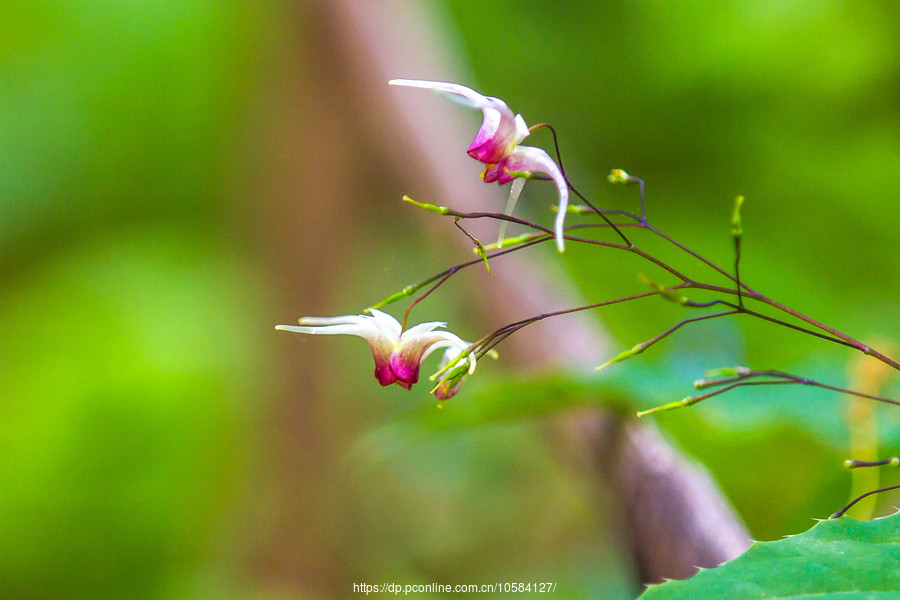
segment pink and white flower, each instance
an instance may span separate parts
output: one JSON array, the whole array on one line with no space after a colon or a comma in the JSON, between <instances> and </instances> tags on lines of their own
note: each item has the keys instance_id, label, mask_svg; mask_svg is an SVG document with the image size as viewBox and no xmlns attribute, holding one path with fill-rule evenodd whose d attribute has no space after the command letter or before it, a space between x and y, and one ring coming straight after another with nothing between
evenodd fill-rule
<instances>
[{"instance_id":1,"label":"pink and white flower","mask_svg":"<svg viewBox=\"0 0 900 600\"><path fill-rule=\"evenodd\" d=\"M503 100L483 95L467 87L451 83L404 79L394 79L388 83L395 85L431 89L465 105L482 109L484 118L482 125L466 153L487 166L482 176L486 183L496 182L501 185L513 181L506 213L510 214L522 190L525 180L537 173L547 174L556 184L559 196L559 208L555 224L556 243L560 251L564 251L563 230L568 198L568 185L560 168L546 152L539 148L518 145L529 135L530 131L521 115L513 113ZM502 228L498 245L502 245Z\"/></svg>"},{"instance_id":2,"label":"pink and white flower","mask_svg":"<svg viewBox=\"0 0 900 600\"><path fill-rule=\"evenodd\" d=\"M451 360L467 349L469 344L450 332L434 330L446 325L442 322L426 322L403 331L400 323L389 315L376 309L370 309L371 315L352 315L333 317L304 317L299 320L300 326L277 325L275 329L306 334L340 335L345 334L354 335L364 338L370 345L375 363L375 377L383 387L395 383L408 390L418 381L421 364L430 353L437 349L446 348L445 356L451 356ZM470 355L461 362L467 364L469 374L474 370L476 362L474 355ZM446 397L453 396L455 389Z\"/></svg>"}]
</instances>

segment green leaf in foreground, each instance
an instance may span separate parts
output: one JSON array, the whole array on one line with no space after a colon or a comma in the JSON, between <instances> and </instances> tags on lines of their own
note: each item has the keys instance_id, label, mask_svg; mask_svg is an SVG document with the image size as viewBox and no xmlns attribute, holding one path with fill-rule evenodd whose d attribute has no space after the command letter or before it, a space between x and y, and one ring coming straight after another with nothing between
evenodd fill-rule
<instances>
[{"instance_id":1,"label":"green leaf in foreground","mask_svg":"<svg viewBox=\"0 0 900 600\"><path fill-rule=\"evenodd\" d=\"M846 600L900 598L900 512L887 517L865 522L846 517L834 520L821 521L808 531L779 541L754 543L748 551L738 558L715 569L704 569L688 581L670 581L652 586L641 596L642 600L725 598L733 600L766 598L791 599L834 599Z\"/></svg>"}]
</instances>

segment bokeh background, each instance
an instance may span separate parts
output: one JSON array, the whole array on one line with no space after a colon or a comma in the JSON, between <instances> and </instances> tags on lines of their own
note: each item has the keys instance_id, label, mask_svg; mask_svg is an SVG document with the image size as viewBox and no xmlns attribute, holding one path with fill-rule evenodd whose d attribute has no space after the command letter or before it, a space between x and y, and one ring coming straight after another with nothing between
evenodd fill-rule
<instances>
[{"instance_id":1,"label":"bokeh background","mask_svg":"<svg viewBox=\"0 0 900 600\"><path fill-rule=\"evenodd\" d=\"M745 194L743 278L759 290L873 345L900 344L896 193L900 186L900 39L895 2L818 1L636 2L345 2L91 2L10 0L0 11L0 598L326 598L351 596L353 582L442 583L557 581L557 597L633 598L640 590L633 561L615 528L616 491L585 479L555 421L576 411L644 407L681 398L706 369L737 364L772 367L884 393L900 393L893 380L860 364L849 350L746 319L705 323L599 375L577 366L531 368L533 354L560 355L525 332L497 364L489 360L441 412L421 385L409 393L373 383L369 353L361 340L293 337L272 329L305 314L350 314L471 254L452 224L400 204L401 194L452 206L454 190L437 187L426 172L457 167L418 163L391 103L401 91L385 89L388 77L448 77L505 100L530 123L550 122L558 129L569 175L603 207L635 209L636 191L606 184L608 169L619 166L647 180L649 215L657 226L724 265L732 261L729 219L734 195ZM897 454L898 415L823 392L779 388L729 396L655 420L675 448L705 463L755 539L774 539L804 530L848 500L853 482L841 463L872 422L880 427L879 456ZM665 277L624 256L573 247L561 258L548 246L532 250L575 295L599 301L644 290L636 273ZM482 271L457 276L415 319L441 318L470 340L499 325L496 308L510 301ZM660 301L625 305L597 314L610 354L652 336L683 317L679 308ZM518 211L549 223L552 192L533 182ZM460 191L478 178L460 146ZM480 116L450 106L467 128L456 136L472 137ZM883 515L897 499L887 497L867 509ZM498 211L506 191L487 187ZM441 123L423 126L442 145ZM550 148L550 136L535 132L533 144ZM389 72L418 58L411 72ZM526 388L539 402L519 402Z\"/></svg>"}]
</instances>

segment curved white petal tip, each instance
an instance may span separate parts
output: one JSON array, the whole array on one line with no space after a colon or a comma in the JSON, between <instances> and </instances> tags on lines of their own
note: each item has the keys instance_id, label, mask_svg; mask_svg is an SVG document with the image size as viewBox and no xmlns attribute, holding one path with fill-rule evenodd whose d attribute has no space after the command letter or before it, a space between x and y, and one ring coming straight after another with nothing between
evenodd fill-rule
<instances>
[{"instance_id":1,"label":"curved white petal tip","mask_svg":"<svg viewBox=\"0 0 900 600\"><path fill-rule=\"evenodd\" d=\"M444 82L408 79L392 79L387 83L394 85L419 88L432 90L442 94L455 101L473 107L481 108L490 103L489 98L468 87L458 84Z\"/></svg>"}]
</instances>

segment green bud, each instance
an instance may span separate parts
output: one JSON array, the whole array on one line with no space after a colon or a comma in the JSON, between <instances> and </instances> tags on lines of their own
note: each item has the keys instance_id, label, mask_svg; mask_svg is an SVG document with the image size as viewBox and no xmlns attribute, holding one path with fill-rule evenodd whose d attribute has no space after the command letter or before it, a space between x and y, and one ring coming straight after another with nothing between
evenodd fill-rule
<instances>
[{"instance_id":1,"label":"green bud","mask_svg":"<svg viewBox=\"0 0 900 600\"><path fill-rule=\"evenodd\" d=\"M741 207L744 201L744 196L736 196L731 222L732 226L732 236L739 239L743 234L741 217L740 214Z\"/></svg>"},{"instance_id":2,"label":"green bud","mask_svg":"<svg viewBox=\"0 0 900 600\"><path fill-rule=\"evenodd\" d=\"M622 169L613 169L608 176L608 182L615 184L628 184L635 183L638 179L630 175Z\"/></svg>"},{"instance_id":3,"label":"green bud","mask_svg":"<svg viewBox=\"0 0 900 600\"><path fill-rule=\"evenodd\" d=\"M594 210L588 206L583 204L581 205L568 205L566 210L567 214L593 214ZM558 205L551 205L551 210L558 213L559 209Z\"/></svg>"},{"instance_id":4,"label":"green bud","mask_svg":"<svg viewBox=\"0 0 900 600\"><path fill-rule=\"evenodd\" d=\"M439 214L446 215L450 213L450 209L448 207L438 206L426 203L423 203L416 201L408 196L404 195L402 199L403 201L411 204L417 207L431 212L435 212Z\"/></svg>"},{"instance_id":5,"label":"green bud","mask_svg":"<svg viewBox=\"0 0 900 600\"><path fill-rule=\"evenodd\" d=\"M476 240L475 243L476 245L474 249L477 254L481 257L484 263L488 273L492 276L492 272L489 264L488 257L486 251L484 247L481 243Z\"/></svg>"},{"instance_id":6,"label":"green bud","mask_svg":"<svg viewBox=\"0 0 900 600\"><path fill-rule=\"evenodd\" d=\"M733 367L724 367L706 371L705 375L707 378L734 377L738 376L737 368Z\"/></svg>"},{"instance_id":7,"label":"green bud","mask_svg":"<svg viewBox=\"0 0 900 600\"><path fill-rule=\"evenodd\" d=\"M750 368L739 366L733 367L724 367L706 371L705 377L710 378L730 378L750 374L751 370Z\"/></svg>"},{"instance_id":8,"label":"green bud","mask_svg":"<svg viewBox=\"0 0 900 600\"><path fill-rule=\"evenodd\" d=\"M687 397L679 401L669 403L643 411L638 411L635 415L639 418L652 413L669 411L688 406L694 403L694 397Z\"/></svg>"},{"instance_id":9,"label":"green bud","mask_svg":"<svg viewBox=\"0 0 900 600\"><path fill-rule=\"evenodd\" d=\"M529 233L514 237L505 238L502 243L502 248L518 245L542 237L549 237L548 235L542 232L536 233ZM501 248L497 243L491 243L491 244L480 246L485 250L493 250ZM473 253L482 256L477 246L473 249Z\"/></svg>"},{"instance_id":10,"label":"green bud","mask_svg":"<svg viewBox=\"0 0 900 600\"><path fill-rule=\"evenodd\" d=\"M429 381L434 381L448 373L455 372L458 365L468 369L468 364L461 365L460 362L464 359L468 357L468 354L461 353L450 361L435 373L429 377Z\"/></svg>"},{"instance_id":11,"label":"green bud","mask_svg":"<svg viewBox=\"0 0 900 600\"><path fill-rule=\"evenodd\" d=\"M612 364L624 361L644 351L645 347L644 343L641 343L634 346L632 349L621 352L620 354L597 367L595 367L595 371L600 371Z\"/></svg>"},{"instance_id":12,"label":"green bud","mask_svg":"<svg viewBox=\"0 0 900 600\"><path fill-rule=\"evenodd\" d=\"M378 309L386 305L391 304L411 295L424 286L422 285L408 285L399 292L393 294L381 301L363 310L364 313L371 314L371 309Z\"/></svg>"},{"instance_id":13,"label":"green bud","mask_svg":"<svg viewBox=\"0 0 900 600\"><path fill-rule=\"evenodd\" d=\"M638 276L641 280L659 293L663 298L682 305L686 305L690 302L689 299L675 291L651 280L642 273L641 272Z\"/></svg>"},{"instance_id":14,"label":"green bud","mask_svg":"<svg viewBox=\"0 0 900 600\"><path fill-rule=\"evenodd\" d=\"M445 371L443 375L442 380L453 380L463 376L467 374L469 367L468 362L460 362L455 365L451 368Z\"/></svg>"}]
</instances>

